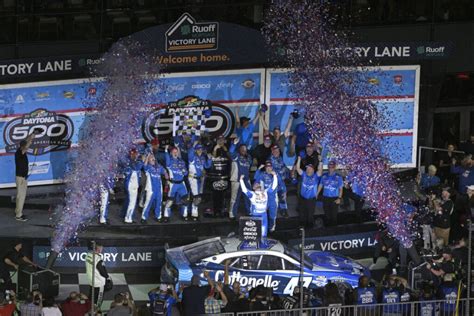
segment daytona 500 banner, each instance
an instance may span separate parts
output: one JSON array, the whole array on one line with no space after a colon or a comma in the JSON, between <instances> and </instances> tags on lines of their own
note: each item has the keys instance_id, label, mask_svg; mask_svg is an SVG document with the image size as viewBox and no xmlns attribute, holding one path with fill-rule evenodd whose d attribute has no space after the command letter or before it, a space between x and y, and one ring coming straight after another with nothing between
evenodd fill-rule
<instances>
[{"instance_id":1,"label":"daytona 500 banner","mask_svg":"<svg viewBox=\"0 0 474 316\"><path fill-rule=\"evenodd\" d=\"M56 81L6 85L0 87L0 187L15 187L15 175L14 154L21 140L25 139L35 128L41 129L28 152L30 165L28 181L30 185L52 184L61 182L70 160L73 156L79 142L83 140L82 128L90 115L94 115L97 104L105 87L100 79ZM292 112L298 108L297 97L290 94L286 70L247 69L209 72L177 73L165 75L162 82L167 92L163 94L158 85L147 94L145 105L150 107L150 112L143 120L143 141L150 141L156 131L161 140L170 142L175 126L173 120L175 113L171 108L184 103L197 108L205 106L201 112L210 110L205 119L206 128L212 136L222 135L229 136L235 131L235 108L239 107L239 116L254 117L261 103L270 105L266 115L270 129L279 126L284 129ZM367 75L374 87L372 95L364 95L361 91L361 96L373 100L379 112L389 119L391 125L389 130L381 130L387 141L386 153L396 167L414 167L416 160L416 146L419 70L419 66L400 66L396 67L383 67ZM292 122L291 131L303 120L302 110L298 118ZM293 164L294 156L290 157L285 153L286 164ZM253 136L262 136L262 129L257 126Z\"/></svg>"}]
</instances>

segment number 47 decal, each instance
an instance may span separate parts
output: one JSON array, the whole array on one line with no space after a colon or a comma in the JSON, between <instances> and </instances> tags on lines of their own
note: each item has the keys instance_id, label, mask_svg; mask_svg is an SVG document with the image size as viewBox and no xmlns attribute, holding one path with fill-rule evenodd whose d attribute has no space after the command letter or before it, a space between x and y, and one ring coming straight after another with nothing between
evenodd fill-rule
<instances>
[{"instance_id":1,"label":"number 47 decal","mask_svg":"<svg viewBox=\"0 0 474 316\"><path fill-rule=\"evenodd\" d=\"M295 288L296 287L299 285L299 281L300 277L292 277L288 283L287 284L283 292L283 294L288 295L292 295ZM303 285L306 289L307 288L309 287L311 283L313 278L310 276L306 276L308 277L303 277Z\"/></svg>"}]
</instances>

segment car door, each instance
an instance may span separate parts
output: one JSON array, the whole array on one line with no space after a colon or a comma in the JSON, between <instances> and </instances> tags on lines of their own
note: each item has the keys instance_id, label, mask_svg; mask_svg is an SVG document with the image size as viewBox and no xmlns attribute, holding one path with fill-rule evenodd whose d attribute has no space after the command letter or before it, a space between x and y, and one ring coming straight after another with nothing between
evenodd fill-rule
<instances>
[{"instance_id":1,"label":"car door","mask_svg":"<svg viewBox=\"0 0 474 316\"><path fill-rule=\"evenodd\" d=\"M292 262L290 260L282 258L283 268L287 281L285 285L281 290L280 294L287 295L292 295L295 288L299 286L300 270L300 265ZM313 284L314 279L311 273L310 274L308 270L305 266L303 280L303 286L307 288L311 287L312 282Z\"/></svg>"}]
</instances>

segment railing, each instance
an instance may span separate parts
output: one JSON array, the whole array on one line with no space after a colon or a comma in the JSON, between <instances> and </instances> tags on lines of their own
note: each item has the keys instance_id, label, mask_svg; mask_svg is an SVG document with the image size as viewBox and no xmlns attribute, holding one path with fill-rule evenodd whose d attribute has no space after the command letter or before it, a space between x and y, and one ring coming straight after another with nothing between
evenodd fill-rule
<instances>
[{"instance_id":1,"label":"railing","mask_svg":"<svg viewBox=\"0 0 474 316\"><path fill-rule=\"evenodd\" d=\"M431 300L405 303L391 304L356 305L348 306L334 305L326 307L280 310L269 310L237 313L236 316L295 316L299 315L312 316L469 316L474 315L474 299L458 299L454 297L450 300Z\"/></svg>"},{"instance_id":2,"label":"railing","mask_svg":"<svg viewBox=\"0 0 474 316\"><path fill-rule=\"evenodd\" d=\"M444 152L448 152L448 150L443 148L438 148L422 146L419 146L418 149L418 162L417 167L418 171L421 171L422 159L422 151L425 150L430 150L434 152L440 151ZM460 151L454 150L451 152L461 154L465 154L465 152L464 151Z\"/></svg>"}]
</instances>

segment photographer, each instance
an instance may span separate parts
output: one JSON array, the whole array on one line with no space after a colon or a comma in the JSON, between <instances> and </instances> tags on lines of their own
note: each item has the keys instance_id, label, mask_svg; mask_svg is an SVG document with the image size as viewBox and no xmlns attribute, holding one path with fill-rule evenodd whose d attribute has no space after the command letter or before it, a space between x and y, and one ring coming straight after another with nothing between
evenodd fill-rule
<instances>
[{"instance_id":1,"label":"photographer","mask_svg":"<svg viewBox=\"0 0 474 316\"><path fill-rule=\"evenodd\" d=\"M448 247L444 247L442 251L442 257L437 260L433 260L425 266L430 273L428 279L432 279L435 285L439 285L440 281L440 278L444 277L445 274L455 274L457 269L456 268L457 266L452 254L452 250Z\"/></svg>"},{"instance_id":2,"label":"photographer","mask_svg":"<svg viewBox=\"0 0 474 316\"><path fill-rule=\"evenodd\" d=\"M384 268L388 271L392 271L393 268L395 268L397 261L399 245L397 240L389 234L388 229L384 229L384 230L380 232L376 238L377 242L375 246L375 249L373 257L373 262L368 269L374 269L379 257L386 257L388 261L388 265Z\"/></svg>"},{"instance_id":3,"label":"photographer","mask_svg":"<svg viewBox=\"0 0 474 316\"><path fill-rule=\"evenodd\" d=\"M451 195L450 188L443 188L441 195L441 200L434 199L433 194L431 200L431 206L435 213L433 225L434 227L434 233L437 238L442 238L446 247L449 243L450 224L451 222L450 217L453 212L454 208L454 204L450 197Z\"/></svg>"},{"instance_id":4,"label":"photographer","mask_svg":"<svg viewBox=\"0 0 474 316\"><path fill-rule=\"evenodd\" d=\"M23 208L26 196L27 188L27 181L29 174L29 163L28 159L27 152L31 145L34 137L41 132L41 129L35 129L26 139L20 142L19 147L15 153L16 180L17 193L16 198L15 218L19 221L28 221L27 217L23 213Z\"/></svg>"},{"instance_id":5,"label":"photographer","mask_svg":"<svg viewBox=\"0 0 474 316\"><path fill-rule=\"evenodd\" d=\"M131 298L129 293L119 293L114 296L114 301L112 302L110 310L107 313L108 316L119 316L130 315L130 316L134 315L135 311L135 306L133 300Z\"/></svg>"}]
</instances>

